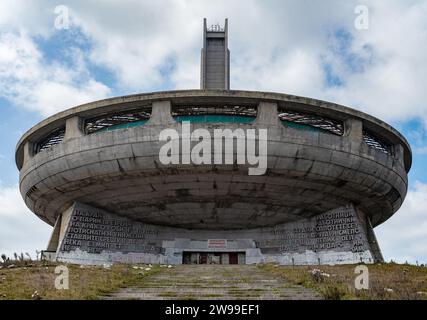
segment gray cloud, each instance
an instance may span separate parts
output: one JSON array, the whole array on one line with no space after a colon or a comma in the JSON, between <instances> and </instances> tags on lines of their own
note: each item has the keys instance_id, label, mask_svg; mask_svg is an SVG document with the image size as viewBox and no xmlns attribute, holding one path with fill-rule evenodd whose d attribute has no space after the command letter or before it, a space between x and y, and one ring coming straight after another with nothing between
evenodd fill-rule
<instances>
[{"instance_id":1,"label":"gray cloud","mask_svg":"<svg viewBox=\"0 0 427 320\"><path fill-rule=\"evenodd\" d=\"M88 62L111 70L118 79L116 87L125 92L155 90L162 88L198 88L199 62L202 18L207 16L209 23L223 22L225 16L230 18L230 47L232 51L232 88L251 89L285 92L321 98L345 104L368 112L388 121L402 121L417 117L426 120L427 92L424 87L427 71L427 30L426 25L427 1L369 1L370 25L368 30L356 30L354 23L357 16L354 11L359 1L343 1L335 0L310 2L300 1L227 1L223 0L213 1L188 0L184 1L121 1L119 5L111 1L104 2L101 7L97 1L77 0L69 4L71 27L80 29L91 42L89 52L85 52L84 58ZM48 1L27 7L27 2L19 1L13 3L4 1L0 8L9 29L25 30L28 34L48 37L63 32L53 28L55 1ZM329 87L325 81L329 75L341 79L341 86ZM55 105L57 110L63 108L62 103L54 103L61 98L55 97L48 103ZM351 64L358 62L364 65L356 70ZM44 99L30 96L32 104ZM336 35L336 31L345 32L347 39ZM87 87L72 86L77 90ZM87 97L95 96L92 92ZM329 71L325 70L326 63Z\"/></svg>"}]
</instances>

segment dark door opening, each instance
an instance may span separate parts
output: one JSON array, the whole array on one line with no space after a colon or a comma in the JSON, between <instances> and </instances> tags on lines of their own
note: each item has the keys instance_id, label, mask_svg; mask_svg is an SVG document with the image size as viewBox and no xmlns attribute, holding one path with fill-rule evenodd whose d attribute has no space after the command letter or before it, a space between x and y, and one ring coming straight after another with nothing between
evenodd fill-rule
<instances>
[{"instance_id":1,"label":"dark door opening","mask_svg":"<svg viewBox=\"0 0 427 320\"><path fill-rule=\"evenodd\" d=\"M245 264L245 252L183 252L183 256L182 261L183 264L230 264L234 265L239 264Z\"/></svg>"},{"instance_id":2,"label":"dark door opening","mask_svg":"<svg viewBox=\"0 0 427 320\"><path fill-rule=\"evenodd\" d=\"M189 252L183 252L183 264L191 264L191 253Z\"/></svg>"},{"instance_id":3,"label":"dark door opening","mask_svg":"<svg viewBox=\"0 0 427 320\"><path fill-rule=\"evenodd\" d=\"M229 253L229 264L238 264L238 253L234 252L233 253Z\"/></svg>"},{"instance_id":4,"label":"dark door opening","mask_svg":"<svg viewBox=\"0 0 427 320\"><path fill-rule=\"evenodd\" d=\"M206 253L200 253L200 264L207 264L208 256L208 254Z\"/></svg>"}]
</instances>

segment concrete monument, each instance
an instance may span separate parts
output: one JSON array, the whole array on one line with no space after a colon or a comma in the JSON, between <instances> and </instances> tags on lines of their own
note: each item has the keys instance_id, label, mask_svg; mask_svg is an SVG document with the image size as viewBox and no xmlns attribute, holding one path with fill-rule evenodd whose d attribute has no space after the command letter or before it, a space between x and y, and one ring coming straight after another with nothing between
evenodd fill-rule
<instances>
[{"instance_id":1,"label":"concrete monument","mask_svg":"<svg viewBox=\"0 0 427 320\"><path fill-rule=\"evenodd\" d=\"M278 93L230 90L230 54L228 48L228 25L208 27L205 19L203 31L203 47L201 57L201 89L137 94L98 101L78 106L49 117L25 133L17 145L16 163L20 173L20 190L27 206L42 220L54 227L46 254L53 260L77 263L98 264L119 262L140 263L202 263L245 264L271 262L293 265L371 263L383 260L373 231L374 227L386 221L399 209L406 195L412 158L409 144L399 132L379 119L353 109L324 101ZM251 174L250 152L266 156L265 167L257 173ZM166 142L175 147L165 154L180 160L168 163L158 157ZM224 134L218 144L218 131ZM182 159L199 159L187 162Z\"/></svg>"}]
</instances>

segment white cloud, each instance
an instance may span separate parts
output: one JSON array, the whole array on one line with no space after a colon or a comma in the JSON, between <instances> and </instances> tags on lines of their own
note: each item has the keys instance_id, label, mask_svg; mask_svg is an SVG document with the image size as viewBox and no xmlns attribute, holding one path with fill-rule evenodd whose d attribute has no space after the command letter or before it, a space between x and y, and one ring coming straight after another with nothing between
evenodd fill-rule
<instances>
[{"instance_id":1,"label":"white cloud","mask_svg":"<svg viewBox=\"0 0 427 320\"><path fill-rule=\"evenodd\" d=\"M90 56L93 63L109 68L118 76L122 85L135 90L145 91L169 83L172 88L199 88L199 68L203 17L208 17L208 23L223 23L224 18L228 17L230 26L230 44L232 56L232 87L244 89L260 89L312 93L308 88L317 91L316 87L322 86L322 80L317 47L323 39L315 35L318 31L314 22L324 19L328 10L321 5L315 4L313 10L307 10L297 2L292 2L295 9L305 16L304 22L299 19L283 3L271 1L264 3L256 1L223 1L207 2L190 0L192 1L160 1L154 2L126 1L118 7L110 3L100 9L94 2L74 2L73 7L74 21L93 42L93 49Z\"/></svg>"},{"instance_id":2,"label":"white cloud","mask_svg":"<svg viewBox=\"0 0 427 320\"><path fill-rule=\"evenodd\" d=\"M23 0L2 0L0 3L0 30L5 31L3 32L14 30L17 28L23 29L31 31L32 34L44 37L50 36L54 30L52 28L55 16L54 15L54 2L49 0L49 1L40 2Z\"/></svg>"},{"instance_id":3,"label":"white cloud","mask_svg":"<svg viewBox=\"0 0 427 320\"><path fill-rule=\"evenodd\" d=\"M1 202L0 211L0 216L16 216L18 215L27 209L20 195L16 186L14 187L10 187L0 188L0 204Z\"/></svg>"},{"instance_id":4,"label":"white cloud","mask_svg":"<svg viewBox=\"0 0 427 320\"><path fill-rule=\"evenodd\" d=\"M45 62L42 54L29 35L22 31L17 33L13 32L0 33L0 95L6 98L21 107L38 112L46 116L70 107L106 97L110 93L110 89L105 85L91 78L84 61L82 52L77 49L70 49L72 65L68 66L55 61Z\"/></svg>"},{"instance_id":5,"label":"white cloud","mask_svg":"<svg viewBox=\"0 0 427 320\"><path fill-rule=\"evenodd\" d=\"M340 75L345 81L345 86L332 90L328 90L327 95L331 99L358 107L385 120L402 121L418 117L426 121L427 117L427 91L425 85L427 78L427 26L427 1L412 1L408 2L396 1L374 1L368 5L371 7L370 29L365 31L352 31L354 41L349 49L349 53L358 57L362 56L364 51L372 52L371 59L362 72L341 71ZM340 65L339 61L336 65Z\"/></svg>"},{"instance_id":6,"label":"white cloud","mask_svg":"<svg viewBox=\"0 0 427 320\"><path fill-rule=\"evenodd\" d=\"M17 186L5 187L0 187L0 254L4 253L10 256L15 252L19 253L27 252L35 258L35 250L45 250L49 239L49 235L52 228L35 216L25 205L22 199Z\"/></svg>"},{"instance_id":7,"label":"white cloud","mask_svg":"<svg viewBox=\"0 0 427 320\"><path fill-rule=\"evenodd\" d=\"M334 0L308 3L300 1L230 1L220 0L213 2L194 0L170 1L166 0L148 1L126 0L118 5L114 2L104 2L101 7L96 1L76 0L69 4L72 28L79 28L91 41L90 50L84 53L91 63L111 70L117 78L117 88L123 91L147 91L165 88L197 88L199 84L199 70L202 18L207 17L209 23L223 22L224 17L230 18L230 45L232 56L232 88L287 92L335 101L373 114L387 121L399 121L418 117L427 122L427 92L424 88L427 71L427 19L427 1L405 1L391 0L386 2L377 0L371 1L367 4L370 11L370 26L368 30L358 31L354 27L356 1L344 1ZM108 89L99 82L86 80L81 86L72 81L60 82L60 88L50 82L58 82L49 70L40 84L40 94L21 93L23 100L38 109L54 104L47 113L62 107L63 103L55 103L62 96L69 101L67 106L108 94ZM7 25L22 29L29 33L48 37L56 33L53 27L55 2L49 1L28 7L28 2L19 1L12 6L9 0L2 4L7 13L0 10ZM345 30L353 40L348 45L344 59L343 52L335 52L337 39L333 35L336 30ZM342 80L343 86L332 88L325 86L326 73L322 66L327 61L334 74ZM40 58L35 55L36 48L32 48L28 36L23 43L35 61L29 61L27 66L39 71ZM355 71L348 64L348 58L364 62L363 69ZM26 83L24 90L30 86L36 93L39 87ZM52 94L48 99L45 94L46 90Z\"/></svg>"},{"instance_id":8,"label":"white cloud","mask_svg":"<svg viewBox=\"0 0 427 320\"><path fill-rule=\"evenodd\" d=\"M416 154L426 155L427 153L427 146L422 146L424 147L419 147L414 149L413 152Z\"/></svg>"},{"instance_id":9,"label":"white cloud","mask_svg":"<svg viewBox=\"0 0 427 320\"><path fill-rule=\"evenodd\" d=\"M385 259L388 261L392 258L394 261L403 262L408 261L413 263L417 262L427 264L427 217L426 213L427 203L427 184L422 183L417 181L412 189L408 193L405 202L399 211L386 222L375 229L376 234Z\"/></svg>"},{"instance_id":10,"label":"white cloud","mask_svg":"<svg viewBox=\"0 0 427 320\"><path fill-rule=\"evenodd\" d=\"M427 92L424 87L427 73L427 30L426 26L427 6L426 1L370 1L370 30L359 31L354 28L354 9L359 1L336 1L307 3L299 1L225 1L205 2L196 0L143 2L127 0L119 6L109 3L100 8L94 1L73 2L74 21L93 42L93 49L90 54L91 61L114 71L124 88L141 91L150 90L166 85L172 88L198 88L202 17L208 17L208 23L222 22L225 17L230 17L230 44L232 56L232 88L252 89L284 92L307 95L339 102L369 112L387 121L398 121L418 117L427 120ZM362 70L356 71L349 68L347 60L332 50L335 39L332 35L338 29L346 30L353 39L347 49L349 57L366 62ZM332 88L325 86L325 71L321 68L325 60L343 81L343 86Z\"/></svg>"},{"instance_id":11,"label":"white cloud","mask_svg":"<svg viewBox=\"0 0 427 320\"><path fill-rule=\"evenodd\" d=\"M235 82L240 84L241 89L258 90L266 90L279 92L283 92L283 88L289 88L293 94L303 95L313 91L313 83L322 83L322 73L321 66L318 62L316 56L307 51L297 49L291 51L287 54L277 59L274 63L266 64L265 69L249 63L251 70L248 70L248 64L240 64L234 70L235 74L233 77Z\"/></svg>"}]
</instances>

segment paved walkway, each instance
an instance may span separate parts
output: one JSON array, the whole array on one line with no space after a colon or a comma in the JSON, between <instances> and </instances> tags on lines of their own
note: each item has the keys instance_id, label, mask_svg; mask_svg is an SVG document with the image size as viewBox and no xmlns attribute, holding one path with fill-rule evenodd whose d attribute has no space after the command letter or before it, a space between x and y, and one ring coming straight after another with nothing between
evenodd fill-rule
<instances>
[{"instance_id":1,"label":"paved walkway","mask_svg":"<svg viewBox=\"0 0 427 320\"><path fill-rule=\"evenodd\" d=\"M276 278L271 274L253 265L179 265L169 269L164 267L164 270L145 279L141 286L123 289L105 298L110 299L211 299L215 300L226 299L234 300L239 299L247 300L258 299L291 300L320 299L320 295L313 291L297 285L293 285L282 279Z\"/></svg>"}]
</instances>

